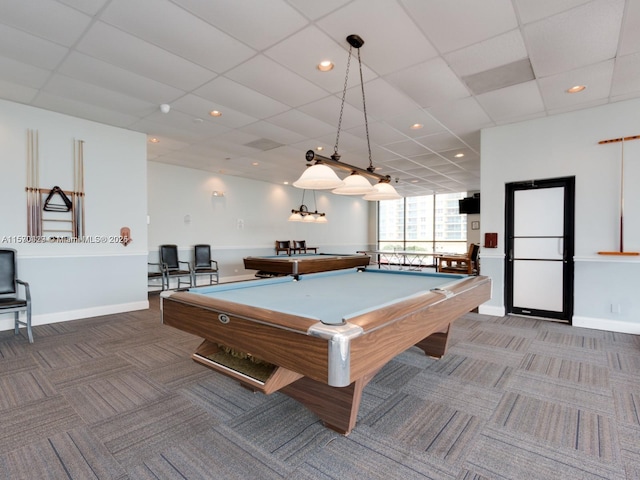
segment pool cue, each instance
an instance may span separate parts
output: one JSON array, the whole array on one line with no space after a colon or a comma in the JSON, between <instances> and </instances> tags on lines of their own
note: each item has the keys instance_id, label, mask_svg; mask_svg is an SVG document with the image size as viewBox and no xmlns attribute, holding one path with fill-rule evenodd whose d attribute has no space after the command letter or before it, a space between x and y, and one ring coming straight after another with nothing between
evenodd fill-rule
<instances>
[{"instance_id":1,"label":"pool cue","mask_svg":"<svg viewBox=\"0 0 640 480\"><path fill-rule=\"evenodd\" d=\"M619 221L619 252L598 252L599 254L606 255L638 255L638 252L625 252L624 249L624 142L633 140L640 139L640 135L633 136L623 137L599 141L598 144L604 144L621 142L621 157L620 180L620 189L619 212L620 216Z\"/></svg>"},{"instance_id":2,"label":"pool cue","mask_svg":"<svg viewBox=\"0 0 640 480\"><path fill-rule=\"evenodd\" d=\"M77 238L77 221L76 217L77 207L77 150L76 146L78 141L74 139L73 142L73 181L72 204L72 226L73 236Z\"/></svg>"},{"instance_id":3,"label":"pool cue","mask_svg":"<svg viewBox=\"0 0 640 480\"><path fill-rule=\"evenodd\" d=\"M39 164L40 166L39 157L39 133L37 129L35 132L35 153L34 157L36 174L35 181L35 185L36 193L35 197L36 201L36 235L41 237L42 233L42 211L41 207L42 199L41 193L39 187L40 183Z\"/></svg>"},{"instance_id":4,"label":"pool cue","mask_svg":"<svg viewBox=\"0 0 640 480\"><path fill-rule=\"evenodd\" d=\"M85 233L85 224L84 201L84 141L80 139L79 144L79 150L80 154L79 157L79 161L80 179L79 177L80 185L80 193L79 197L80 203L80 211L79 213L81 217L81 234L84 235Z\"/></svg>"},{"instance_id":5,"label":"pool cue","mask_svg":"<svg viewBox=\"0 0 640 480\"><path fill-rule=\"evenodd\" d=\"M30 131L28 128L27 133L27 143L26 148L27 156L27 177L26 181L27 203L27 235L31 237L32 231L32 222L31 215L32 217L31 199L32 195L31 190L31 167L30 144Z\"/></svg>"}]
</instances>

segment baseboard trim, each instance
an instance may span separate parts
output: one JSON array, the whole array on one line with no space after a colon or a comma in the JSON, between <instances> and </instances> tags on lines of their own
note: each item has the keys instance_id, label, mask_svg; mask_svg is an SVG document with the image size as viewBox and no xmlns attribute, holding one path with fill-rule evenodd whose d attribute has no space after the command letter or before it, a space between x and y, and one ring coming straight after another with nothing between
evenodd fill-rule
<instances>
[{"instance_id":1,"label":"baseboard trim","mask_svg":"<svg viewBox=\"0 0 640 480\"><path fill-rule=\"evenodd\" d=\"M505 308L500 306L480 305L478 308L478 313L485 315L496 316L501 317L505 315Z\"/></svg>"},{"instance_id":2,"label":"baseboard trim","mask_svg":"<svg viewBox=\"0 0 640 480\"><path fill-rule=\"evenodd\" d=\"M144 310L149 308L149 303L147 299L146 301L132 302L122 304L99 306L90 308L61 312L50 313L32 316L32 326L42 325L94 317L121 313L139 310ZM11 330L14 328L14 319L13 314L7 314L5 319L0 320L0 331ZM21 313L21 319L24 319L24 313Z\"/></svg>"},{"instance_id":3,"label":"baseboard trim","mask_svg":"<svg viewBox=\"0 0 640 480\"><path fill-rule=\"evenodd\" d=\"M636 323L623 321L599 318L574 316L572 320L572 325L575 327L587 328L592 329L609 331L613 332L640 335L640 323Z\"/></svg>"}]
</instances>

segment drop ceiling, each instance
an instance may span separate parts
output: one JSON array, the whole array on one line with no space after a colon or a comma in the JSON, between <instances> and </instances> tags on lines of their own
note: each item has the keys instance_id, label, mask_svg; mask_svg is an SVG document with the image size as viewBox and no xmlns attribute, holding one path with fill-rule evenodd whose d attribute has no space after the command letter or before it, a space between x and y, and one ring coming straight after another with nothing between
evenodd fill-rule
<instances>
[{"instance_id":1,"label":"drop ceiling","mask_svg":"<svg viewBox=\"0 0 640 480\"><path fill-rule=\"evenodd\" d=\"M324 156L333 154L348 54L347 35L356 33L365 40L361 53L373 165L392 177L398 192L406 196L480 189L480 129L640 97L640 0L56 0L0 2L0 98L144 133L159 142L148 144L148 160L281 184L295 181L305 167L305 151L322 146ZM357 58L352 58L338 150L344 162L366 169L369 163ZM319 72L316 65L327 58L336 64L331 72ZM565 90L580 83L588 86L582 93L568 94ZM160 104L170 105L169 113L161 113ZM208 114L214 109L223 113L217 118Z\"/></svg>"}]
</instances>

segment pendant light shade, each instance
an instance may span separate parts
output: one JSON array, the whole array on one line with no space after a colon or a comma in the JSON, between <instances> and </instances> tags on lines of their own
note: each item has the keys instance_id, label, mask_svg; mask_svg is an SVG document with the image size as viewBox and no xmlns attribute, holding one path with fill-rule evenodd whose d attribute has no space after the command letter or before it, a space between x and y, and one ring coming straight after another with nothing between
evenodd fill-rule
<instances>
[{"instance_id":1,"label":"pendant light shade","mask_svg":"<svg viewBox=\"0 0 640 480\"><path fill-rule=\"evenodd\" d=\"M323 214L316 218L315 223L328 223L328 221L325 215Z\"/></svg>"},{"instance_id":2,"label":"pendant light shade","mask_svg":"<svg viewBox=\"0 0 640 480\"><path fill-rule=\"evenodd\" d=\"M316 221L315 217L313 215L309 214L304 217L302 221L305 223L312 223Z\"/></svg>"},{"instance_id":3,"label":"pendant light shade","mask_svg":"<svg viewBox=\"0 0 640 480\"><path fill-rule=\"evenodd\" d=\"M375 192L367 194L363 197L364 200L373 201L386 200L390 200L402 198L402 196L398 194L393 186L388 183L379 183L373 186Z\"/></svg>"},{"instance_id":4,"label":"pendant light shade","mask_svg":"<svg viewBox=\"0 0 640 480\"><path fill-rule=\"evenodd\" d=\"M374 192L374 189L366 178L356 173L353 173L345 178L342 186L335 188L331 193L342 195L363 195Z\"/></svg>"},{"instance_id":5,"label":"pendant light shade","mask_svg":"<svg viewBox=\"0 0 640 480\"><path fill-rule=\"evenodd\" d=\"M342 185L343 181L339 178L333 169L325 165L319 164L315 164L305 170L299 179L293 183L293 186L298 188L314 190L327 189L333 189Z\"/></svg>"},{"instance_id":6,"label":"pendant light shade","mask_svg":"<svg viewBox=\"0 0 640 480\"><path fill-rule=\"evenodd\" d=\"M299 214L301 213L292 213L288 219L288 221L293 222L299 222L303 221L303 217Z\"/></svg>"}]
</instances>

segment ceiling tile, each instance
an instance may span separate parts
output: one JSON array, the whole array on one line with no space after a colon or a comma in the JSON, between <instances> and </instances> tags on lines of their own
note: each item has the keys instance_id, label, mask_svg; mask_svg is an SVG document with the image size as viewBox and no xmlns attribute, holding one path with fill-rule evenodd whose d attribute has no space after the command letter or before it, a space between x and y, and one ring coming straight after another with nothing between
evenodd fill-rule
<instances>
[{"instance_id":1,"label":"ceiling tile","mask_svg":"<svg viewBox=\"0 0 640 480\"><path fill-rule=\"evenodd\" d=\"M427 167L430 169L437 169L437 167L443 165L448 164L451 162L443 156L433 153L429 153L411 157L411 161L415 164L419 165L423 167Z\"/></svg>"},{"instance_id":2,"label":"ceiling tile","mask_svg":"<svg viewBox=\"0 0 640 480\"><path fill-rule=\"evenodd\" d=\"M6 1L0 2L0 22L5 24L68 47L76 43L91 21L91 17L58 2L53 0L39 0L37 1Z\"/></svg>"},{"instance_id":3,"label":"ceiling tile","mask_svg":"<svg viewBox=\"0 0 640 480\"><path fill-rule=\"evenodd\" d=\"M526 48L520 30L515 29L508 32L478 43L444 55L444 58L453 71L461 77L485 71L520 60L528 56Z\"/></svg>"},{"instance_id":4,"label":"ceiling tile","mask_svg":"<svg viewBox=\"0 0 640 480\"><path fill-rule=\"evenodd\" d=\"M244 126L257 121L257 118L241 113L217 103L192 94L186 94L171 104L171 111L179 111L188 114L194 118L199 118L212 123L232 128L236 128ZM215 110L220 111L222 115L218 117L211 116L210 112Z\"/></svg>"},{"instance_id":5,"label":"ceiling tile","mask_svg":"<svg viewBox=\"0 0 640 480\"><path fill-rule=\"evenodd\" d=\"M336 131L335 127L296 110L290 110L270 118L268 121L273 124L301 134L302 135L313 138L326 135Z\"/></svg>"},{"instance_id":6,"label":"ceiling tile","mask_svg":"<svg viewBox=\"0 0 640 480\"><path fill-rule=\"evenodd\" d=\"M397 134L406 137L414 138L437 133L445 131L445 127L423 108L415 108L389 119L385 120L388 125L397 131ZM411 127L416 124L422 125L422 128L412 129ZM386 141L383 143L389 143Z\"/></svg>"},{"instance_id":7,"label":"ceiling tile","mask_svg":"<svg viewBox=\"0 0 640 480\"><path fill-rule=\"evenodd\" d=\"M241 63L255 54L254 50L167 0L112 0L101 16L102 20L123 30L128 33L160 47L174 54L217 73L223 72Z\"/></svg>"},{"instance_id":8,"label":"ceiling tile","mask_svg":"<svg viewBox=\"0 0 640 480\"><path fill-rule=\"evenodd\" d=\"M347 71L348 53L349 46L344 38L338 43L315 26L310 26L286 39L266 51L265 55L327 91L341 95L343 90ZM357 51L353 51L348 79L348 87L360 85L360 79L357 61ZM318 70L317 65L324 60L331 60L335 67L326 73ZM363 64L363 78L366 83L378 76Z\"/></svg>"},{"instance_id":9,"label":"ceiling tile","mask_svg":"<svg viewBox=\"0 0 640 480\"><path fill-rule=\"evenodd\" d=\"M33 88L42 88L51 74L49 71L30 65L8 58L0 56L0 71L7 72L2 76L6 81Z\"/></svg>"},{"instance_id":10,"label":"ceiling tile","mask_svg":"<svg viewBox=\"0 0 640 480\"><path fill-rule=\"evenodd\" d=\"M619 33L625 0L596 0L567 12L524 26L524 36L536 78L540 78L571 70L615 57L619 39Z\"/></svg>"},{"instance_id":11,"label":"ceiling tile","mask_svg":"<svg viewBox=\"0 0 640 480\"><path fill-rule=\"evenodd\" d=\"M20 83L16 83L0 80L0 98L20 103L30 104L38 94L38 90Z\"/></svg>"},{"instance_id":12,"label":"ceiling tile","mask_svg":"<svg viewBox=\"0 0 640 480\"><path fill-rule=\"evenodd\" d=\"M62 3L90 15L94 15L98 13L109 0L57 0Z\"/></svg>"},{"instance_id":13,"label":"ceiling tile","mask_svg":"<svg viewBox=\"0 0 640 480\"><path fill-rule=\"evenodd\" d=\"M324 97L329 93L263 55L259 55L226 73L225 77L229 78L262 94L293 107L309 103ZM269 75L264 74L269 71Z\"/></svg>"},{"instance_id":14,"label":"ceiling tile","mask_svg":"<svg viewBox=\"0 0 640 480\"><path fill-rule=\"evenodd\" d=\"M320 1L298 0L289 0L289 3L299 10L304 15L308 18L315 20L337 9L350 2L352 0L326 0Z\"/></svg>"},{"instance_id":15,"label":"ceiling tile","mask_svg":"<svg viewBox=\"0 0 640 480\"><path fill-rule=\"evenodd\" d=\"M290 130L278 126L265 121L260 121L241 128L240 130L244 132L250 133L259 137L274 141L283 144L288 144L298 142L303 140L303 136Z\"/></svg>"},{"instance_id":16,"label":"ceiling tile","mask_svg":"<svg viewBox=\"0 0 640 480\"><path fill-rule=\"evenodd\" d=\"M533 114L544 112L545 107L536 81L531 81L482 94L477 97L478 101L482 106L487 114L495 121L502 121L515 118L519 118Z\"/></svg>"},{"instance_id":17,"label":"ceiling tile","mask_svg":"<svg viewBox=\"0 0 640 480\"><path fill-rule=\"evenodd\" d=\"M407 111L414 111L418 106L408 96L394 88L385 80L379 78L364 85L367 113L369 118L381 120L395 117ZM363 102L361 88L356 87L348 90L346 101L357 108L362 108Z\"/></svg>"},{"instance_id":18,"label":"ceiling tile","mask_svg":"<svg viewBox=\"0 0 640 480\"><path fill-rule=\"evenodd\" d=\"M458 137L448 132L442 132L440 133L434 134L421 137L414 139L414 141L433 151L438 152L464 148L464 145Z\"/></svg>"},{"instance_id":19,"label":"ceiling tile","mask_svg":"<svg viewBox=\"0 0 640 480\"><path fill-rule=\"evenodd\" d=\"M507 32L519 26L510 0L461 0L452 1L430 0L401 0L415 21L422 27L423 31L440 53L447 53Z\"/></svg>"},{"instance_id":20,"label":"ceiling tile","mask_svg":"<svg viewBox=\"0 0 640 480\"><path fill-rule=\"evenodd\" d=\"M368 124L369 135L371 143L382 145L393 143L405 140L407 136L392 126L384 122L374 122ZM364 124L360 126L347 130L352 134L364 139L366 139L366 129Z\"/></svg>"},{"instance_id":21,"label":"ceiling tile","mask_svg":"<svg viewBox=\"0 0 640 480\"><path fill-rule=\"evenodd\" d=\"M329 96L300 107L299 109L311 116L331 125L334 125L334 129L337 131L340 118L341 108L341 97L333 96ZM357 108L345 102L342 112L342 117L341 130L347 130L364 124L364 114L362 110L362 104Z\"/></svg>"},{"instance_id":22,"label":"ceiling tile","mask_svg":"<svg viewBox=\"0 0 640 480\"><path fill-rule=\"evenodd\" d=\"M78 101L65 97L41 91L31 103L33 106L97 122L120 127L128 127L136 121L136 117L119 112L115 110L103 108L103 107Z\"/></svg>"},{"instance_id":23,"label":"ceiling tile","mask_svg":"<svg viewBox=\"0 0 640 480\"><path fill-rule=\"evenodd\" d=\"M246 43L255 49L262 50L285 38L306 25L307 21L301 14L282 0L246 0L233 2L232 8L227 0L172 0L177 4L228 34Z\"/></svg>"},{"instance_id":24,"label":"ceiling tile","mask_svg":"<svg viewBox=\"0 0 640 480\"><path fill-rule=\"evenodd\" d=\"M77 49L86 54L94 56L104 61L128 70L145 77L188 91L206 82L216 75L212 72L169 52L101 22L96 22L89 30L78 45ZM121 47L126 44L126 48Z\"/></svg>"},{"instance_id":25,"label":"ceiling tile","mask_svg":"<svg viewBox=\"0 0 640 480\"><path fill-rule=\"evenodd\" d=\"M30 34L8 26L0 24L0 54L13 59L22 63L29 64L44 69L53 70L62 60L69 50L66 48Z\"/></svg>"},{"instance_id":26,"label":"ceiling tile","mask_svg":"<svg viewBox=\"0 0 640 480\"><path fill-rule=\"evenodd\" d=\"M266 118L283 112L289 109L288 106L229 79L224 77L219 77L195 90L194 93L202 97L233 109L241 113L260 119Z\"/></svg>"},{"instance_id":27,"label":"ceiling tile","mask_svg":"<svg viewBox=\"0 0 640 480\"><path fill-rule=\"evenodd\" d=\"M622 27L622 32L618 54L622 56L640 52L640 2L636 1L629 1L626 5L625 17Z\"/></svg>"},{"instance_id":28,"label":"ceiling tile","mask_svg":"<svg viewBox=\"0 0 640 480\"><path fill-rule=\"evenodd\" d=\"M398 88L422 107L428 107L470 96L467 88L442 58L436 58L429 61L386 76L387 81Z\"/></svg>"},{"instance_id":29,"label":"ceiling tile","mask_svg":"<svg viewBox=\"0 0 640 480\"><path fill-rule=\"evenodd\" d=\"M412 140L407 140L397 143L384 145L384 148L398 156L409 157L422 154L425 152L425 147L417 143Z\"/></svg>"},{"instance_id":30,"label":"ceiling tile","mask_svg":"<svg viewBox=\"0 0 640 480\"><path fill-rule=\"evenodd\" d=\"M494 123L483 110L475 98L469 97L444 106L436 106L427 110L449 130L459 135L465 134L478 129L478 127L482 128L490 126Z\"/></svg>"},{"instance_id":31,"label":"ceiling tile","mask_svg":"<svg viewBox=\"0 0 640 480\"><path fill-rule=\"evenodd\" d=\"M137 117L143 117L148 115L158 107L154 104L106 89L96 87L89 84L60 74L56 74L50 80L45 87L45 91L55 95L88 104L96 105L105 109L111 109L123 113Z\"/></svg>"},{"instance_id":32,"label":"ceiling tile","mask_svg":"<svg viewBox=\"0 0 640 480\"><path fill-rule=\"evenodd\" d=\"M397 2L391 2L387 0L357 0L319 20L317 24L341 45L349 34L358 34L365 42L360 51L363 64L368 66L380 76L427 60L435 57L437 53L425 36L417 27L415 22ZM353 22L356 17L358 22Z\"/></svg>"},{"instance_id":33,"label":"ceiling tile","mask_svg":"<svg viewBox=\"0 0 640 480\"><path fill-rule=\"evenodd\" d=\"M113 65L77 52L72 52L59 67L58 72L73 78L140 99L158 104L165 103L170 103L175 99L184 95L184 91Z\"/></svg>"},{"instance_id":34,"label":"ceiling tile","mask_svg":"<svg viewBox=\"0 0 640 480\"><path fill-rule=\"evenodd\" d=\"M620 57L615 61L613 80L611 92L611 96L617 96L640 92L640 53L637 54Z\"/></svg>"},{"instance_id":35,"label":"ceiling tile","mask_svg":"<svg viewBox=\"0 0 640 480\"><path fill-rule=\"evenodd\" d=\"M610 93L611 80L613 75L614 61L611 60L594 65L548 77L538 80L539 85L546 108L550 110L578 105L601 99L606 99ZM586 85L587 87L584 91L574 94L570 94L565 91L573 85Z\"/></svg>"},{"instance_id":36,"label":"ceiling tile","mask_svg":"<svg viewBox=\"0 0 640 480\"><path fill-rule=\"evenodd\" d=\"M560 13L589 2L590 0L538 0L534 1L528 0L513 0L522 24L526 24Z\"/></svg>"}]
</instances>

